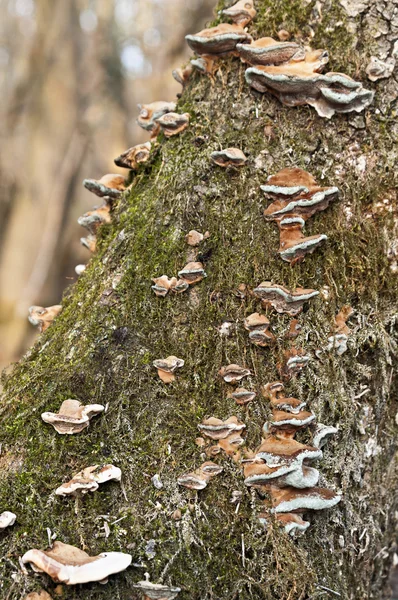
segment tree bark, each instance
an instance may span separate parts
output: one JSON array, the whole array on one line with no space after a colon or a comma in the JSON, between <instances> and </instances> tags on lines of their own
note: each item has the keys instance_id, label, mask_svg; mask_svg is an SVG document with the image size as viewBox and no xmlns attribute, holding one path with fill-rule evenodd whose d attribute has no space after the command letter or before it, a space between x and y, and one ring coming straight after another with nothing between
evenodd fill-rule
<instances>
[{"instance_id":1,"label":"tree bark","mask_svg":"<svg viewBox=\"0 0 398 600\"><path fill-rule=\"evenodd\" d=\"M17 523L0 535L1 597L11 600L43 587L55 597L55 585L45 575L23 574L17 558L29 549L48 546L47 527L62 541L96 553L117 549L132 554L135 566L111 578L106 585L63 586L62 599L137 599L142 596L131 586L149 572L152 580L180 586L179 600L313 599L331 597L356 600L388 598L388 575L396 540L397 483L396 278L397 219L396 178L397 168L396 73L372 85L364 73L371 56L391 57L398 26L397 7L393 1L349 0L308 3L301 0L257 0L257 17L249 29L254 38L274 35L282 28L314 48L327 48L332 56L327 70L347 73L375 90L375 100L367 111L321 119L310 106L287 108L267 94L257 94L244 81L245 66L233 58L225 60L214 80L195 74L179 100L178 111L191 113L190 129L171 139L160 138L149 163L136 174L131 187L115 208L112 225L101 228L97 252L86 271L63 298L63 312L4 380L0 416L0 509L17 513ZM288 394L306 400L320 422L339 428L319 464L323 485L343 492L339 506L310 516L311 526L301 539L290 539L271 517L264 528L257 520L261 499L245 487L242 468L226 457L218 460L225 471L200 493L177 486L178 476L199 467L204 458L195 442L202 418L213 416L224 419L234 414L246 424L246 448L259 446L263 422L270 416L269 403L261 398L260 387L279 378L277 367L287 343L283 336L290 322L286 315L268 314L277 343L273 349L260 349L250 344L241 321L260 307L249 293L243 299L235 292L240 284L253 288L266 279L290 288L300 286L323 291L300 317L302 328L297 344L313 357L304 373L287 384ZM278 229L261 217L267 203L259 188L268 176L293 165L308 170L321 184L340 187L341 199L307 224L306 234L326 233L329 241L293 268L278 257ZM184 237L193 228L211 235L199 249L198 259L204 262L208 277L186 293L157 298L151 290L151 278L175 274L190 260ZM78 436L60 436L40 419L41 412L54 411L68 398L106 405L108 409ZM53 495L58 486L87 465L113 463L123 470L123 485L112 484L75 502ZM217 376L221 365L241 364L252 370L251 387L259 393L246 410L227 397L230 387ZM342 356L317 350L326 346L335 314L345 303L354 307L348 351ZM226 171L209 163L210 152L233 145L243 150L250 160L241 170ZM173 354L186 360L174 383L167 387L157 376L151 361ZM227 320L233 323L231 335L221 336L218 327ZM231 503L232 491L243 492L239 506ZM156 490L150 478L158 474L164 486ZM182 519L172 518L178 508Z\"/></svg>"}]
</instances>

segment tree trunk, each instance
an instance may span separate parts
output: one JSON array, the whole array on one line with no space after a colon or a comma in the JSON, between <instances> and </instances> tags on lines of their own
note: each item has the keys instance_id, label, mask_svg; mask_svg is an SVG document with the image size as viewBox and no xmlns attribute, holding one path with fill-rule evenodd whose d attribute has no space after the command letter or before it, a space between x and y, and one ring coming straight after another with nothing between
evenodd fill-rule
<instances>
[{"instance_id":1,"label":"tree trunk","mask_svg":"<svg viewBox=\"0 0 398 600\"><path fill-rule=\"evenodd\" d=\"M303 0L257 0L257 18L248 28L254 38L276 34L282 28L315 48L328 48L331 58L328 71L345 72L377 92L368 110L324 119L308 106L288 108L269 95L250 90L244 79L245 65L235 58L225 59L214 80L195 74L183 92L177 110L192 115L188 130L170 139L160 138L149 163L135 176L131 189L115 207L112 225L101 228L97 253L77 283L64 295L62 313L5 379L1 406L0 509L17 513L17 523L0 535L2 599L20 599L30 591L44 588L55 598L55 584L45 575L23 574L17 559L29 549L48 546L47 527L60 540L95 553L117 549L132 554L134 566L110 579L107 585L63 586L62 599L139 599L142 595L131 586L150 572L151 580L181 587L178 600L221 600L338 598L358 600L387 598L388 575L396 537L394 513L397 509L397 443L396 326L397 170L396 75L372 85L364 73L371 56L390 57L398 16L393 0L333 0L311 4ZM290 538L271 516L264 527L256 518L263 506L257 493L245 487L241 466L227 457L216 458L225 471L198 493L177 485L179 475L198 468L204 459L196 442L203 418L236 416L246 424L246 449L259 447L262 427L270 414L269 403L261 397L260 387L279 378L277 366L288 343L284 337L290 318L271 311L268 315L277 344L265 350L250 344L242 324L244 317L260 308L253 295L236 293L242 283L248 291L267 279L291 289L300 286L322 291L299 318L302 328L297 342L312 358L304 373L285 384L288 394L307 401L319 421L339 428L319 464L322 485L342 492L342 501L335 508L310 515L311 528L299 539ZM341 199L307 223L306 234L327 233L327 243L293 267L278 257L278 228L261 217L267 203L259 187L272 174L292 165L307 170L323 185L338 186ZM151 290L151 278L175 274L191 259L184 237L192 228L211 235L199 248L197 259L205 263L207 278L185 293L156 297ZM56 411L67 397L107 405L107 411L93 420L89 428L77 435L61 436L39 418L43 411ZM53 495L54 490L86 465L112 463L123 469L122 486L114 482L76 502ZM233 362L251 369L250 386L258 395L246 409L236 405L228 395L232 388L217 375L220 368ZM347 352L340 356L333 352L316 352L326 346L336 313L346 303L354 307ZM242 149L249 160L242 169L225 170L210 163L210 152L232 146ZM173 354L186 360L174 383L166 385L158 377L151 361ZM221 335L218 327L225 321L233 322L230 335ZM233 490L243 493L238 505L230 502ZM150 479L158 473L164 486L158 490Z\"/></svg>"}]
</instances>

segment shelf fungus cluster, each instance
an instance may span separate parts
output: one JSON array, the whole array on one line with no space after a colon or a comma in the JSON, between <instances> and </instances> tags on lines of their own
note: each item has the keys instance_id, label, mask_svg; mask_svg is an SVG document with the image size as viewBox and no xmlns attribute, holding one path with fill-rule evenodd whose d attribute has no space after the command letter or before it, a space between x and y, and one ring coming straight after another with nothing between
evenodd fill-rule
<instances>
[{"instance_id":1,"label":"shelf fungus cluster","mask_svg":"<svg viewBox=\"0 0 398 600\"><path fill-rule=\"evenodd\" d=\"M247 159L244 153L240 149L236 148L227 148L219 151L214 151L210 156L212 162L219 166L224 168L229 167L240 167L246 164Z\"/></svg>"},{"instance_id":2,"label":"shelf fungus cluster","mask_svg":"<svg viewBox=\"0 0 398 600\"><path fill-rule=\"evenodd\" d=\"M80 432L89 426L91 419L105 410L104 405L96 404L82 405L79 401L72 399L67 399L62 403L58 413L46 412L42 413L41 417L44 422L52 425L59 434L64 434L72 435Z\"/></svg>"},{"instance_id":3,"label":"shelf fungus cluster","mask_svg":"<svg viewBox=\"0 0 398 600\"><path fill-rule=\"evenodd\" d=\"M211 461L206 461L196 470L192 472L186 473L179 477L177 481L179 485L190 489L197 490L201 490L207 487L208 481L223 471L222 467Z\"/></svg>"},{"instance_id":4,"label":"shelf fungus cluster","mask_svg":"<svg viewBox=\"0 0 398 600\"><path fill-rule=\"evenodd\" d=\"M204 450L209 457L214 457L223 452L238 462L240 455L240 447L244 444L244 440L240 435L246 427L236 416L232 416L224 421L220 419L213 417L204 420L198 427L202 435L210 440L217 441L217 444L212 444Z\"/></svg>"},{"instance_id":5,"label":"shelf fungus cluster","mask_svg":"<svg viewBox=\"0 0 398 600\"><path fill-rule=\"evenodd\" d=\"M326 441L326 434L318 440L317 447L300 443L294 438L297 432L310 426L315 421L315 416L311 411L305 410L306 403L295 398L283 396L284 385L280 382L273 382L265 387L265 394L270 400L273 415L263 429L264 437L260 446L244 463L245 485L256 488L262 494L270 494L271 506L266 502L265 503L288 534L293 535L303 533L311 524L303 519L303 515L309 511L319 510L334 507L342 498L332 490L317 487L319 476L318 470L308 464L312 461L322 459L321 440ZM262 519L267 518L261 515Z\"/></svg>"},{"instance_id":6,"label":"shelf fungus cluster","mask_svg":"<svg viewBox=\"0 0 398 600\"><path fill-rule=\"evenodd\" d=\"M179 358L175 356L169 356L164 359L158 359L153 361L153 365L157 370L159 378L165 383L171 383L176 380L174 374L175 370L184 366L184 360Z\"/></svg>"},{"instance_id":7,"label":"shelf fungus cluster","mask_svg":"<svg viewBox=\"0 0 398 600\"><path fill-rule=\"evenodd\" d=\"M62 305L56 305L49 307L31 306L29 309L29 314L28 319L31 324L38 327L40 333L46 331L51 324L54 319L61 313L62 309Z\"/></svg>"},{"instance_id":8,"label":"shelf fungus cluster","mask_svg":"<svg viewBox=\"0 0 398 600\"><path fill-rule=\"evenodd\" d=\"M280 233L280 242L279 253L282 259L292 264L302 261L307 253L311 253L328 238L325 234L320 234L304 237L303 230L306 221L315 214L326 209L330 203L338 197L339 191L337 187L331 187L323 188L318 186L312 175L298 168L287 168L268 178L267 184L261 186L261 190L274 201L264 211L265 219L277 222Z\"/></svg>"},{"instance_id":9,"label":"shelf fungus cluster","mask_svg":"<svg viewBox=\"0 0 398 600\"><path fill-rule=\"evenodd\" d=\"M253 290L254 295L261 300L262 307L267 308L272 307L279 313L284 313L292 316L296 316L302 312L305 301L306 302L317 296L320 293L316 290L310 289L297 288L293 291L289 291L286 287L266 281L262 283Z\"/></svg>"},{"instance_id":10,"label":"shelf fungus cluster","mask_svg":"<svg viewBox=\"0 0 398 600\"><path fill-rule=\"evenodd\" d=\"M114 480L120 482L121 480L121 470L113 465L109 464L101 467L97 465L91 466L84 469L73 476L71 480L63 484L56 489L55 494L61 496L82 496L90 492L96 491L100 485L109 481Z\"/></svg>"},{"instance_id":11,"label":"shelf fungus cluster","mask_svg":"<svg viewBox=\"0 0 398 600\"><path fill-rule=\"evenodd\" d=\"M178 272L178 277L172 277L170 278L166 275L152 279L153 283L152 289L157 296L164 297L170 292L177 293L182 293L189 289L189 287L201 281L207 276L202 263L200 262L188 262L183 269Z\"/></svg>"},{"instance_id":12,"label":"shelf fungus cluster","mask_svg":"<svg viewBox=\"0 0 398 600\"><path fill-rule=\"evenodd\" d=\"M119 167L133 170L137 170L139 165L148 161L150 156L151 148L151 142L147 142L145 143L136 145L130 148L124 152L114 159L114 163Z\"/></svg>"},{"instance_id":13,"label":"shelf fungus cluster","mask_svg":"<svg viewBox=\"0 0 398 600\"><path fill-rule=\"evenodd\" d=\"M190 117L189 113L180 114L175 112L176 106L174 102L157 101L146 105L139 105L140 111L137 122L140 126L151 134L151 140L155 139L160 132L164 133L166 137L177 135L183 131L188 127Z\"/></svg>"},{"instance_id":14,"label":"shelf fungus cluster","mask_svg":"<svg viewBox=\"0 0 398 600\"><path fill-rule=\"evenodd\" d=\"M132 559L131 555L118 552L105 552L92 557L82 550L73 546L56 541L51 548L45 550L31 549L22 556L22 564L30 564L34 571L39 573L43 572L50 576L53 581L57 583L63 583L67 585L74 585L92 582L97 582L106 583L110 575L123 571L131 564Z\"/></svg>"},{"instance_id":15,"label":"shelf fungus cluster","mask_svg":"<svg viewBox=\"0 0 398 600\"><path fill-rule=\"evenodd\" d=\"M174 600L182 589L174 586L170 586L162 584L155 584L149 581L149 573L145 573L145 580L140 581L132 586L134 588L142 592L143 594L143 600Z\"/></svg>"},{"instance_id":16,"label":"shelf fungus cluster","mask_svg":"<svg viewBox=\"0 0 398 600\"><path fill-rule=\"evenodd\" d=\"M348 337L351 331L346 322L353 313L354 312L351 306L346 305L342 307L336 316L332 334L328 339L328 344L326 347L326 351L335 351L340 357L347 349L347 343Z\"/></svg>"},{"instance_id":17,"label":"shelf fungus cluster","mask_svg":"<svg viewBox=\"0 0 398 600\"><path fill-rule=\"evenodd\" d=\"M252 314L245 318L244 323L244 327L249 333L249 340L254 344L261 347L271 346L276 340L275 336L269 331L270 322L267 317L256 312Z\"/></svg>"}]
</instances>

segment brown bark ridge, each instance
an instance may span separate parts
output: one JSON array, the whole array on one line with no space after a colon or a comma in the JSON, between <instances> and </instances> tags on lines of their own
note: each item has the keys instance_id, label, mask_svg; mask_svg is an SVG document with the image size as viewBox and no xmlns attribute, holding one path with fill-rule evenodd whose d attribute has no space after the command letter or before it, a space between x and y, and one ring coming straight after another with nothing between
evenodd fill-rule
<instances>
[{"instance_id":1,"label":"brown bark ridge","mask_svg":"<svg viewBox=\"0 0 398 600\"><path fill-rule=\"evenodd\" d=\"M131 189L115 205L112 224L101 227L97 253L75 286L64 293L62 313L4 379L0 413L0 508L17 514L17 523L0 534L1 598L15 600L40 589L65 599L139 599L142 593L134 586L148 572L152 581L182 588L177 600L219 600L340 598L354 600L388 598L388 573L396 547L397 467L396 299L397 295L397 73L370 83L366 70L372 56L392 66L397 51L398 7L392 1L352 0L307 2L300 0L256 1L257 17L248 28L254 39L287 29L293 39L330 52L329 71L345 72L375 91L375 99L367 111L321 119L311 107L286 107L269 95L250 90L244 79L245 66L236 58L225 59L213 79L194 73L178 101L177 112L190 114L190 126L181 135L166 139L161 135L150 159L134 177ZM298 318L302 327L295 341L312 359L301 375L285 384L286 394L306 401L320 422L339 428L320 461L321 485L342 492L343 499L335 508L309 516L311 526L301 538L291 539L271 516L263 526L256 517L263 508L258 495L245 487L241 467L224 454L213 459L225 469L200 492L176 485L180 475L197 470L206 458L195 441L201 421L212 416L225 420L233 415L246 424L246 448L259 447L262 425L271 412L260 392L263 385L278 378L277 366L288 344L289 317L267 310L277 343L262 349L250 343L242 320L261 307L248 291L267 279L286 287L312 288L321 292ZM329 239L302 262L291 266L278 257L278 229L261 216L267 203L260 189L268 177L289 166L308 170L322 186L338 186L341 198L306 224L306 235L325 232ZM62 586L61 590L45 576L22 570L18 558L31 548L46 548L49 536L87 551L92 556L104 551L122 551L133 555L133 565L125 572L111 576L107 585ZM68 397L107 407L81 434L62 437L40 419L42 412L56 412ZM112 463L122 469L122 485L114 481L75 502L55 495L54 490L88 465ZM203 262L207 276L188 292L157 297L151 289L151 279L166 274L171 277L192 261ZM244 386L259 393L248 406L239 406L228 396L232 388L217 375L221 366L235 363L251 370ZM345 304L354 307L346 353L325 352L336 315ZM232 146L241 149L249 159L243 167L229 171L210 163L211 152ZM153 360L175 355L185 361L170 385L162 382L152 365ZM185 236L191 229L211 234L195 251L186 245ZM310 442L304 431L300 442Z\"/></svg>"}]
</instances>

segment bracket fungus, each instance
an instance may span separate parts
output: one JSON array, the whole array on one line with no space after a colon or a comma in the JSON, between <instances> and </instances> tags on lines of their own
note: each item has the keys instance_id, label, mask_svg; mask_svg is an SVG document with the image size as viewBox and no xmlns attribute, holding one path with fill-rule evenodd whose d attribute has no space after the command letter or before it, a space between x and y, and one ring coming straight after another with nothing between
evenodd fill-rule
<instances>
[{"instance_id":1,"label":"bracket fungus","mask_svg":"<svg viewBox=\"0 0 398 600\"><path fill-rule=\"evenodd\" d=\"M242 166L246 163L247 159L244 153L240 149L236 148L228 148L218 151L214 151L210 156L212 162L219 166L226 168L227 167L238 167Z\"/></svg>"},{"instance_id":2,"label":"bracket fungus","mask_svg":"<svg viewBox=\"0 0 398 600\"><path fill-rule=\"evenodd\" d=\"M262 93L269 92L278 98L282 104L289 106L296 106L307 104L314 107L320 117L330 118L336 113L360 112L372 102L374 94L371 90L363 88L362 84L341 73L330 72L323 75L321 72L328 61L328 54L324 49L307 52L301 61L289 60L280 64L258 65L248 68L245 73L245 79L250 86Z\"/></svg>"},{"instance_id":3,"label":"bracket fungus","mask_svg":"<svg viewBox=\"0 0 398 600\"><path fill-rule=\"evenodd\" d=\"M253 401L256 396L256 392L247 389L242 387L243 388L238 388L233 392L231 393L231 397L234 398L235 402L239 405L243 406Z\"/></svg>"},{"instance_id":4,"label":"bracket fungus","mask_svg":"<svg viewBox=\"0 0 398 600\"><path fill-rule=\"evenodd\" d=\"M149 574L145 572L146 581L141 581L136 584L133 584L133 587L143 592L144 596L143 600L174 600L181 590L181 589L177 587L151 583L149 580Z\"/></svg>"},{"instance_id":5,"label":"bracket fungus","mask_svg":"<svg viewBox=\"0 0 398 600\"><path fill-rule=\"evenodd\" d=\"M236 54L236 44L250 42L252 38L241 26L235 24L231 25L225 23L221 23L215 27L205 29L193 35L187 35L185 38L190 48L201 58L191 61L191 64L200 71L206 73L213 73L215 69L215 62L218 58Z\"/></svg>"},{"instance_id":6,"label":"bracket fungus","mask_svg":"<svg viewBox=\"0 0 398 600\"><path fill-rule=\"evenodd\" d=\"M244 326L247 331L249 331L249 338L251 342L258 346L262 347L266 347L275 342L275 336L268 330L270 325L269 319L265 315L261 315L258 313L253 313L244 319Z\"/></svg>"},{"instance_id":7,"label":"bracket fungus","mask_svg":"<svg viewBox=\"0 0 398 600\"><path fill-rule=\"evenodd\" d=\"M161 275L163 276L157 278L153 278L152 280L154 284L151 288L157 296L164 297L168 294L169 291L175 287L177 283L177 279L174 277L170 278L165 275Z\"/></svg>"},{"instance_id":8,"label":"bracket fungus","mask_svg":"<svg viewBox=\"0 0 398 600\"><path fill-rule=\"evenodd\" d=\"M264 210L264 215L267 220L276 221L280 231L280 242L279 253L282 259L293 264L302 260L306 254L314 251L317 246L327 239L326 234L321 234L305 237L302 231L306 221L315 214L326 209L331 201L335 200L339 195L339 189L335 187L322 188L318 186L312 175L298 168L287 168L268 178L267 184L261 186L261 190L274 201Z\"/></svg>"},{"instance_id":9,"label":"bracket fungus","mask_svg":"<svg viewBox=\"0 0 398 600\"><path fill-rule=\"evenodd\" d=\"M198 427L202 434L211 439L215 440L219 440L227 438L232 433L240 432L246 427L244 423L240 422L236 416L233 416L224 421L220 419L213 417L204 420Z\"/></svg>"},{"instance_id":10,"label":"bracket fungus","mask_svg":"<svg viewBox=\"0 0 398 600\"><path fill-rule=\"evenodd\" d=\"M83 182L84 187L91 192L101 197L109 197L115 199L120 197L122 193L126 188L126 182L125 177L119 174L106 174L98 180L92 179L85 179Z\"/></svg>"},{"instance_id":11,"label":"bracket fungus","mask_svg":"<svg viewBox=\"0 0 398 600\"><path fill-rule=\"evenodd\" d=\"M181 486L196 490L201 490L206 487L209 480L223 471L223 467L222 467L211 461L206 461L198 469L192 472L184 474L178 478L177 483Z\"/></svg>"},{"instance_id":12,"label":"bracket fungus","mask_svg":"<svg viewBox=\"0 0 398 600\"><path fill-rule=\"evenodd\" d=\"M153 362L153 366L157 369L160 379L165 383L172 383L175 379L174 371L178 368L184 367L184 360L179 358L175 356L170 356L165 359L158 359Z\"/></svg>"},{"instance_id":13,"label":"bracket fungus","mask_svg":"<svg viewBox=\"0 0 398 600\"><path fill-rule=\"evenodd\" d=\"M98 489L100 484L113 480L121 481L121 470L117 467L109 464L101 467L97 465L88 467L78 473L68 482L63 484L55 490L55 494L61 496L78 496L87 494L89 492L93 492Z\"/></svg>"},{"instance_id":14,"label":"bracket fungus","mask_svg":"<svg viewBox=\"0 0 398 600\"><path fill-rule=\"evenodd\" d=\"M80 238L80 241L83 246L87 248L90 252L94 253L96 251L96 247L97 241L96 236L92 234L90 234L84 238Z\"/></svg>"},{"instance_id":15,"label":"bracket fungus","mask_svg":"<svg viewBox=\"0 0 398 600\"><path fill-rule=\"evenodd\" d=\"M173 112L169 112L156 119L156 121L159 126L166 137L171 137L179 134L183 132L189 125L190 113L185 113L181 114Z\"/></svg>"},{"instance_id":16,"label":"bracket fungus","mask_svg":"<svg viewBox=\"0 0 398 600\"><path fill-rule=\"evenodd\" d=\"M9 511L4 511L4 512L0 514L0 531L1 531L15 524L16 518L17 518L15 514Z\"/></svg>"},{"instance_id":17,"label":"bracket fungus","mask_svg":"<svg viewBox=\"0 0 398 600\"><path fill-rule=\"evenodd\" d=\"M290 291L283 286L266 281L261 283L260 285L253 290L254 295L261 300L263 308L267 308L271 305L278 313L285 313L291 316L295 316L302 312L304 303L308 301L319 294L318 291L311 289L296 288L294 291Z\"/></svg>"},{"instance_id":18,"label":"bracket fungus","mask_svg":"<svg viewBox=\"0 0 398 600\"><path fill-rule=\"evenodd\" d=\"M186 236L185 235L185 240L187 244L194 247L199 246L201 242L209 238L210 234L207 230L204 235L203 234L195 230L190 230Z\"/></svg>"},{"instance_id":19,"label":"bracket fungus","mask_svg":"<svg viewBox=\"0 0 398 600\"><path fill-rule=\"evenodd\" d=\"M299 349L292 347L284 352L284 357L282 362L278 364L278 369L282 378L287 380L300 373L308 364L310 360L310 356L305 353L304 349L300 348Z\"/></svg>"},{"instance_id":20,"label":"bracket fungus","mask_svg":"<svg viewBox=\"0 0 398 600\"><path fill-rule=\"evenodd\" d=\"M139 164L147 162L150 156L151 146L151 142L147 142L145 143L136 145L130 148L116 158L114 159L114 163L119 167L137 170Z\"/></svg>"},{"instance_id":21,"label":"bracket fungus","mask_svg":"<svg viewBox=\"0 0 398 600\"><path fill-rule=\"evenodd\" d=\"M184 67L178 68L173 70L172 73L173 78L184 87L187 83L193 71L193 66L190 62Z\"/></svg>"},{"instance_id":22,"label":"bracket fungus","mask_svg":"<svg viewBox=\"0 0 398 600\"><path fill-rule=\"evenodd\" d=\"M319 448L323 448L326 444L331 436L335 435L338 431L337 428L318 423L315 430L313 437L313 441L312 442L314 447Z\"/></svg>"},{"instance_id":23,"label":"bracket fungus","mask_svg":"<svg viewBox=\"0 0 398 600\"><path fill-rule=\"evenodd\" d=\"M51 548L45 550L31 549L22 556L22 563L31 565L32 569L36 572L43 572L49 575L55 582L70 585L82 584L96 581L106 583L108 576L124 570L131 564L132 559L131 555L118 552L105 552L93 557L76 547L56 541Z\"/></svg>"},{"instance_id":24,"label":"bracket fungus","mask_svg":"<svg viewBox=\"0 0 398 600\"><path fill-rule=\"evenodd\" d=\"M242 27L244 27L254 19L257 13L254 7L253 0L239 0L237 3L226 9L222 10L222 14L230 18L236 24Z\"/></svg>"},{"instance_id":25,"label":"bracket fungus","mask_svg":"<svg viewBox=\"0 0 398 600\"><path fill-rule=\"evenodd\" d=\"M347 349L347 343L348 337L351 331L346 322L353 313L354 312L351 306L346 305L342 307L336 316L332 335L328 339L328 344L325 351L330 351L334 350L340 357Z\"/></svg>"},{"instance_id":26,"label":"bracket fungus","mask_svg":"<svg viewBox=\"0 0 398 600\"><path fill-rule=\"evenodd\" d=\"M156 138L160 130L160 126L157 122L158 119L167 113L175 111L176 105L174 102L157 101L146 105L139 105L140 111L137 120L138 125L151 133L151 138Z\"/></svg>"},{"instance_id":27,"label":"bracket fungus","mask_svg":"<svg viewBox=\"0 0 398 600\"><path fill-rule=\"evenodd\" d=\"M36 306L31 306L29 309L29 314L28 319L31 324L38 327L40 333L46 331L51 324L54 319L61 313L62 309L62 305L55 305L47 308Z\"/></svg>"},{"instance_id":28,"label":"bracket fungus","mask_svg":"<svg viewBox=\"0 0 398 600\"><path fill-rule=\"evenodd\" d=\"M204 270L203 264L200 262L189 262L182 270L178 272L178 277L187 282L190 286L200 281L207 276L206 272Z\"/></svg>"},{"instance_id":29,"label":"bracket fungus","mask_svg":"<svg viewBox=\"0 0 398 600\"><path fill-rule=\"evenodd\" d=\"M280 513L287 513L296 511L317 510L321 510L333 507L341 500L341 496L337 494L332 490L322 488L314 487L303 489L297 489L293 487L279 488L272 487L271 492L271 498L273 507L271 512Z\"/></svg>"},{"instance_id":30,"label":"bracket fungus","mask_svg":"<svg viewBox=\"0 0 398 600\"><path fill-rule=\"evenodd\" d=\"M91 234L95 234L100 226L103 224L107 224L111 223L110 204L106 204L102 206L86 213L80 217L79 217L77 221L79 225L86 228Z\"/></svg>"},{"instance_id":31,"label":"bracket fungus","mask_svg":"<svg viewBox=\"0 0 398 600\"><path fill-rule=\"evenodd\" d=\"M250 44L238 44L237 49L242 60L252 65L278 65L290 61L300 61L304 60L305 54L305 50L296 43L292 42L285 42L277 41L270 37L265 37L254 41Z\"/></svg>"},{"instance_id":32,"label":"bracket fungus","mask_svg":"<svg viewBox=\"0 0 398 600\"><path fill-rule=\"evenodd\" d=\"M238 382L245 377L251 374L250 370L240 366L236 364L231 364L220 368L219 375L223 378L226 383L231 383L233 384Z\"/></svg>"},{"instance_id":33,"label":"bracket fungus","mask_svg":"<svg viewBox=\"0 0 398 600\"><path fill-rule=\"evenodd\" d=\"M72 435L80 432L89 426L91 419L105 410L104 405L96 404L82 405L78 400L68 399L62 403L58 413L46 412L41 415L42 420L46 423L51 424L58 433Z\"/></svg>"}]
</instances>

